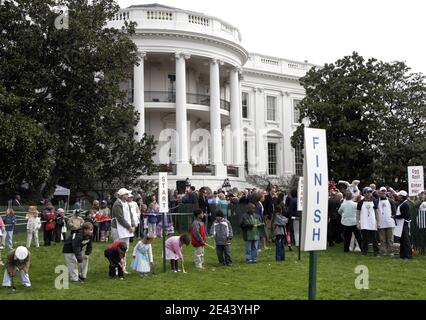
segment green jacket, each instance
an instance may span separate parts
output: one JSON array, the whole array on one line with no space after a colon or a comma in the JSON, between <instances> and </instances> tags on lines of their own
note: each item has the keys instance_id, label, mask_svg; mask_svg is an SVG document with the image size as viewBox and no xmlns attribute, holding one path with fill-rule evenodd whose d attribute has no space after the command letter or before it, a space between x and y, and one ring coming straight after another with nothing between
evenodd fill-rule
<instances>
[{"instance_id":1,"label":"green jacket","mask_svg":"<svg viewBox=\"0 0 426 320\"><path fill-rule=\"evenodd\" d=\"M261 222L258 217L255 213L245 213L242 217L240 224L241 229L242 227L244 241L255 240L259 240L259 233L258 229L260 225L261 227Z\"/></svg>"}]
</instances>

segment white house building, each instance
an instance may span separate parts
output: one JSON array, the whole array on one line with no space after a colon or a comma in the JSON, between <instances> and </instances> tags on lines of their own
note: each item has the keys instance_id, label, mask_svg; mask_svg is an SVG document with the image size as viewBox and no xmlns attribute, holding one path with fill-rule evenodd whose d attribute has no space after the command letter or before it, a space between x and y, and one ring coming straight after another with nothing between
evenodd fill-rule
<instances>
[{"instance_id":1,"label":"white house building","mask_svg":"<svg viewBox=\"0 0 426 320\"><path fill-rule=\"evenodd\" d=\"M300 151L291 147L290 138L297 125L297 104L305 94L298 80L313 65L306 63L247 52L241 44L241 34L237 28L218 18L186 10L153 4L149 5L136 5L122 10L108 23L108 27L121 28L127 20L137 22L136 33L133 38L142 59L139 65L134 67L134 78L123 84L123 90L127 90L136 110L140 113L140 121L136 127L139 139L143 133L152 134L158 141L155 163L162 164L162 170L169 170L169 182L189 179L195 187L208 186L214 189L221 187L225 178L229 178L232 187L245 188L247 175L273 176L277 177L301 174L302 167ZM154 176L147 179L158 179Z\"/></svg>"}]
</instances>

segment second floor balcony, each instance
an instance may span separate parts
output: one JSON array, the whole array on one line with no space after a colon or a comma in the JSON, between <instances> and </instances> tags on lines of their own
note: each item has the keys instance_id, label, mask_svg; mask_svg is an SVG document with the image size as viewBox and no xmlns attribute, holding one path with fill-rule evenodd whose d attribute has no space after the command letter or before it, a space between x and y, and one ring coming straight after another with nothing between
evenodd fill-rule
<instances>
[{"instance_id":1,"label":"second floor balcony","mask_svg":"<svg viewBox=\"0 0 426 320\"><path fill-rule=\"evenodd\" d=\"M144 101L151 103L176 103L176 93L173 91L144 91ZM210 106L210 96L208 95L199 94L191 93L186 93L186 100L187 104L193 104L197 105ZM230 102L222 99L220 101L220 108L229 112L230 110Z\"/></svg>"}]
</instances>

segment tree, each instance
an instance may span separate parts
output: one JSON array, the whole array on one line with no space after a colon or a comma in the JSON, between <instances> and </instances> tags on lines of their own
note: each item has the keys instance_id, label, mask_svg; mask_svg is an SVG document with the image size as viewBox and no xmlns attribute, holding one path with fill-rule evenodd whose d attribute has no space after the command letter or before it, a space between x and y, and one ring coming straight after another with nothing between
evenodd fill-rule
<instances>
[{"instance_id":1,"label":"tree","mask_svg":"<svg viewBox=\"0 0 426 320\"><path fill-rule=\"evenodd\" d=\"M11 113L0 112L0 160L1 174L0 187L4 192L5 197L17 191L23 180L36 189L40 189L49 175L50 170L53 164L50 158L49 151L52 147L56 145L56 136L48 133L41 125L17 112ZM0 84L0 105L13 108L23 101L12 94L8 94Z\"/></svg>"},{"instance_id":2,"label":"tree","mask_svg":"<svg viewBox=\"0 0 426 320\"><path fill-rule=\"evenodd\" d=\"M415 163L424 165L426 158L426 143L423 136L426 131L425 114L426 98L426 88L423 74L409 73L409 68L402 62L384 63L373 58L366 60L355 51L351 56L347 56L321 68L314 67L299 81L306 91L306 96L299 105L300 119L307 118L310 127L327 129L327 138L330 178L347 180L360 179L365 183L374 182L406 187L406 166ZM294 147L302 143L304 125L300 125L292 137L292 143Z\"/></svg>"},{"instance_id":3,"label":"tree","mask_svg":"<svg viewBox=\"0 0 426 320\"><path fill-rule=\"evenodd\" d=\"M52 163L46 182L45 192L49 193L57 183L73 188L88 188L101 179L111 182L115 176L129 187L141 186L140 175L153 173L156 168L152 160L156 143L152 137L146 136L139 142L134 140L135 133L133 128L140 115L136 113L119 84L132 77L133 65L138 62L137 48L130 38L134 33L134 23L128 22L122 30L107 28L105 23L118 12L119 6L112 0L96 0L89 3L83 0L58 1L18 0L4 2L0 15L0 80L6 93L17 97L21 101L13 106L1 103L0 110L6 114L18 114L31 119L42 127L50 141L56 136L58 142L49 144L49 159ZM57 4L66 4L69 14L69 28L55 28L59 14L51 9Z\"/></svg>"}]
</instances>

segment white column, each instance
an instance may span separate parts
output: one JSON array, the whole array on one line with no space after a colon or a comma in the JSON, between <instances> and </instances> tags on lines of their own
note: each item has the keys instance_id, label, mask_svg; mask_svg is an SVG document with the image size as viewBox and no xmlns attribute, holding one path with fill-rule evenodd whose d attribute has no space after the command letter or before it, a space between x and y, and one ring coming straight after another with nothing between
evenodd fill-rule
<instances>
[{"instance_id":1,"label":"white column","mask_svg":"<svg viewBox=\"0 0 426 320\"><path fill-rule=\"evenodd\" d=\"M176 146L176 153L177 175L192 175L192 169L189 163L188 152L188 143L189 145L188 137L186 99L186 59L189 59L190 55L185 55L181 53L175 54L176 74L176 129L177 133Z\"/></svg>"},{"instance_id":2,"label":"white column","mask_svg":"<svg viewBox=\"0 0 426 320\"><path fill-rule=\"evenodd\" d=\"M267 148L266 141L264 133L265 129L265 122L264 120L266 116L264 110L266 110L264 103L264 98L263 89L259 88L255 88L255 101L254 125L256 134L255 138L256 156L256 170L257 174L267 174Z\"/></svg>"},{"instance_id":3,"label":"white column","mask_svg":"<svg viewBox=\"0 0 426 320\"><path fill-rule=\"evenodd\" d=\"M138 133L135 138L138 142L142 139L145 132L145 123L144 100L144 59L147 53L141 52L139 54L140 58L139 65L134 65L134 86L133 84L134 95L133 104L136 111L140 114L140 118L138 122L135 127L135 131Z\"/></svg>"},{"instance_id":4,"label":"white column","mask_svg":"<svg viewBox=\"0 0 426 320\"><path fill-rule=\"evenodd\" d=\"M242 119L240 99L241 94L240 90L238 69L233 67L230 71L230 114L232 137L232 159L233 165L238 166L243 166L243 160L242 153L243 155L242 140Z\"/></svg>"},{"instance_id":5,"label":"white column","mask_svg":"<svg viewBox=\"0 0 426 320\"><path fill-rule=\"evenodd\" d=\"M235 165L235 164L232 159L232 133L231 128L229 125L224 128L224 143L225 155L225 159L224 163L227 165Z\"/></svg>"},{"instance_id":6,"label":"white column","mask_svg":"<svg viewBox=\"0 0 426 320\"><path fill-rule=\"evenodd\" d=\"M219 66L219 62L215 59L210 60L210 123L211 145L211 164L216 165L223 165L222 158L222 146L221 129L220 106L220 89Z\"/></svg>"}]
</instances>

